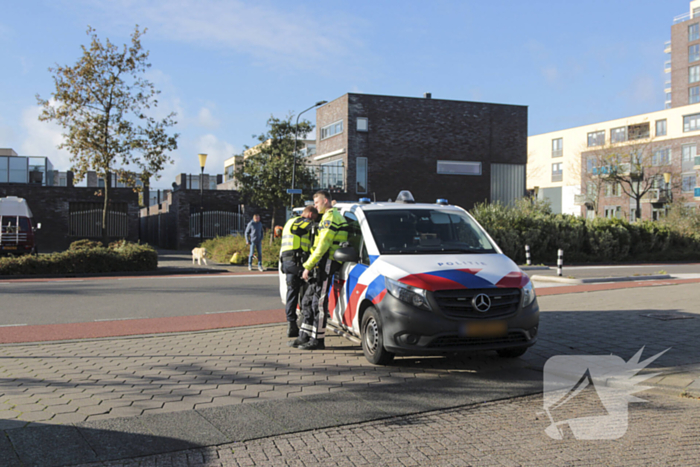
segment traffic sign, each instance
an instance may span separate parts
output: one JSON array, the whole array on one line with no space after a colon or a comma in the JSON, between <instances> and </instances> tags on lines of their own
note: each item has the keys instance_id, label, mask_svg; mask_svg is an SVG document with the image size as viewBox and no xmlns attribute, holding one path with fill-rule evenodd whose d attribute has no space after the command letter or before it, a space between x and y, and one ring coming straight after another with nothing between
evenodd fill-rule
<instances>
[{"instance_id":1,"label":"traffic sign","mask_svg":"<svg viewBox=\"0 0 700 467\"><path fill-rule=\"evenodd\" d=\"M288 189L286 190L287 194L302 194L302 189Z\"/></svg>"}]
</instances>

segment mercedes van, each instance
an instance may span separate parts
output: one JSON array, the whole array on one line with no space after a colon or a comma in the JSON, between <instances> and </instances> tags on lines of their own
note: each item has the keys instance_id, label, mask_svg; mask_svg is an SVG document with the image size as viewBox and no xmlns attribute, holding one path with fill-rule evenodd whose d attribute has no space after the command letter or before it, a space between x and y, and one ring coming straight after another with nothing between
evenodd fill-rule
<instances>
[{"instance_id":1,"label":"mercedes van","mask_svg":"<svg viewBox=\"0 0 700 467\"><path fill-rule=\"evenodd\" d=\"M0 255L12 255L35 254L38 252L35 240L35 230L41 228L41 224L34 225L32 213L25 199L12 196L0 198Z\"/></svg>"}]
</instances>

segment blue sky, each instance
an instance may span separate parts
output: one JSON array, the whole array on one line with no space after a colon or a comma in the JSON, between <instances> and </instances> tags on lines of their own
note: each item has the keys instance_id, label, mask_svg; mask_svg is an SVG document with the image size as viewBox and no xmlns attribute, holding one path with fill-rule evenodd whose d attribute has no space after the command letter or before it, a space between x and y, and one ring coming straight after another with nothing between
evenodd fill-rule
<instances>
[{"instance_id":1,"label":"blue sky","mask_svg":"<svg viewBox=\"0 0 700 467\"><path fill-rule=\"evenodd\" d=\"M664 42L669 40L673 17L689 11L689 0L526 1L440 0L267 1L209 0L60 0L26 2L3 2L0 26L0 147L11 147L21 155L48 156L59 171L70 168L68 154L56 149L62 134L57 126L37 121L36 93L46 99L54 89L49 66L74 64L80 55L80 44L88 44L87 25L116 44L127 43L136 23L149 29L141 43L150 53L149 79L162 91L158 112L177 111L179 148L172 154L175 164L167 167L156 186L169 187L177 173L199 173L197 152L209 153L206 173L222 173L224 160L256 142L252 136L264 132L268 116L283 117L305 109L320 100L332 100L348 92L419 97L431 91L433 98L528 105L530 135L663 109L664 101ZM312 110L302 116L313 121Z\"/></svg>"}]
</instances>

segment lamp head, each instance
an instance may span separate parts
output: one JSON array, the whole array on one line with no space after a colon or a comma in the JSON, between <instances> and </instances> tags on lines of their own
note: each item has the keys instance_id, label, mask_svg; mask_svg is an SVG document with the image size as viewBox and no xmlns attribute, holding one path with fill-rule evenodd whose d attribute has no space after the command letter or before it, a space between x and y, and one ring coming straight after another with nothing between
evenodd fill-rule
<instances>
[{"instance_id":1,"label":"lamp head","mask_svg":"<svg viewBox=\"0 0 700 467\"><path fill-rule=\"evenodd\" d=\"M207 158L207 154L198 154L198 155L200 166L202 169L205 167L206 160Z\"/></svg>"},{"instance_id":2,"label":"lamp head","mask_svg":"<svg viewBox=\"0 0 700 467\"><path fill-rule=\"evenodd\" d=\"M664 180L666 184L670 183L671 177L671 173L666 172L664 173L663 174Z\"/></svg>"},{"instance_id":3,"label":"lamp head","mask_svg":"<svg viewBox=\"0 0 700 467\"><path fill-rule=\"evenodd\" d=\"M325 100L323 100L318 102L314 105L316 106L320 106L325 104L328 102Z\"/></svg>"}]
</instances>

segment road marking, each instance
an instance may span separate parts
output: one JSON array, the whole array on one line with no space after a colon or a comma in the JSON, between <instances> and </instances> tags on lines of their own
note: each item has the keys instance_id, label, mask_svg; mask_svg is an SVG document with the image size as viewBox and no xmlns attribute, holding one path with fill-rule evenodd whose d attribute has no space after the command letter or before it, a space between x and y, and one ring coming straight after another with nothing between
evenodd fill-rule
<instances>
[{"instance_id":1,"label":"road marking","mask_svg":"<svg viewBox=\"0 0 700 467\"><path fill-rule=\"evenodd\" d=\"M128 317L124 318L119 318L99 319L95 319L94 322L114 321L133 320L141 319L145 319L148 317Z\"/></svg>"},{"instance_id":2,"label":"road marking","mask_svg":"<svg viewBox=\"0 0 700 467\"><path fill-rule=\"evenodd\" d=\"M212 314L218 314L229 313L242 312L253 311L250 309L243 309L239 310L222 311L210 312L206 312L205 314L209 315Z\"/></svg>"},{"instance_id":3,"label":"road marking","mask_svg":"<svg viewBox=\"0 0 700 467\"><path fill-rule=\"evenodd\" d=\"M9 324L5 325L0 325L0 327L14 327L27 326L27 324Z\"/></svg>"}]
</instances>

